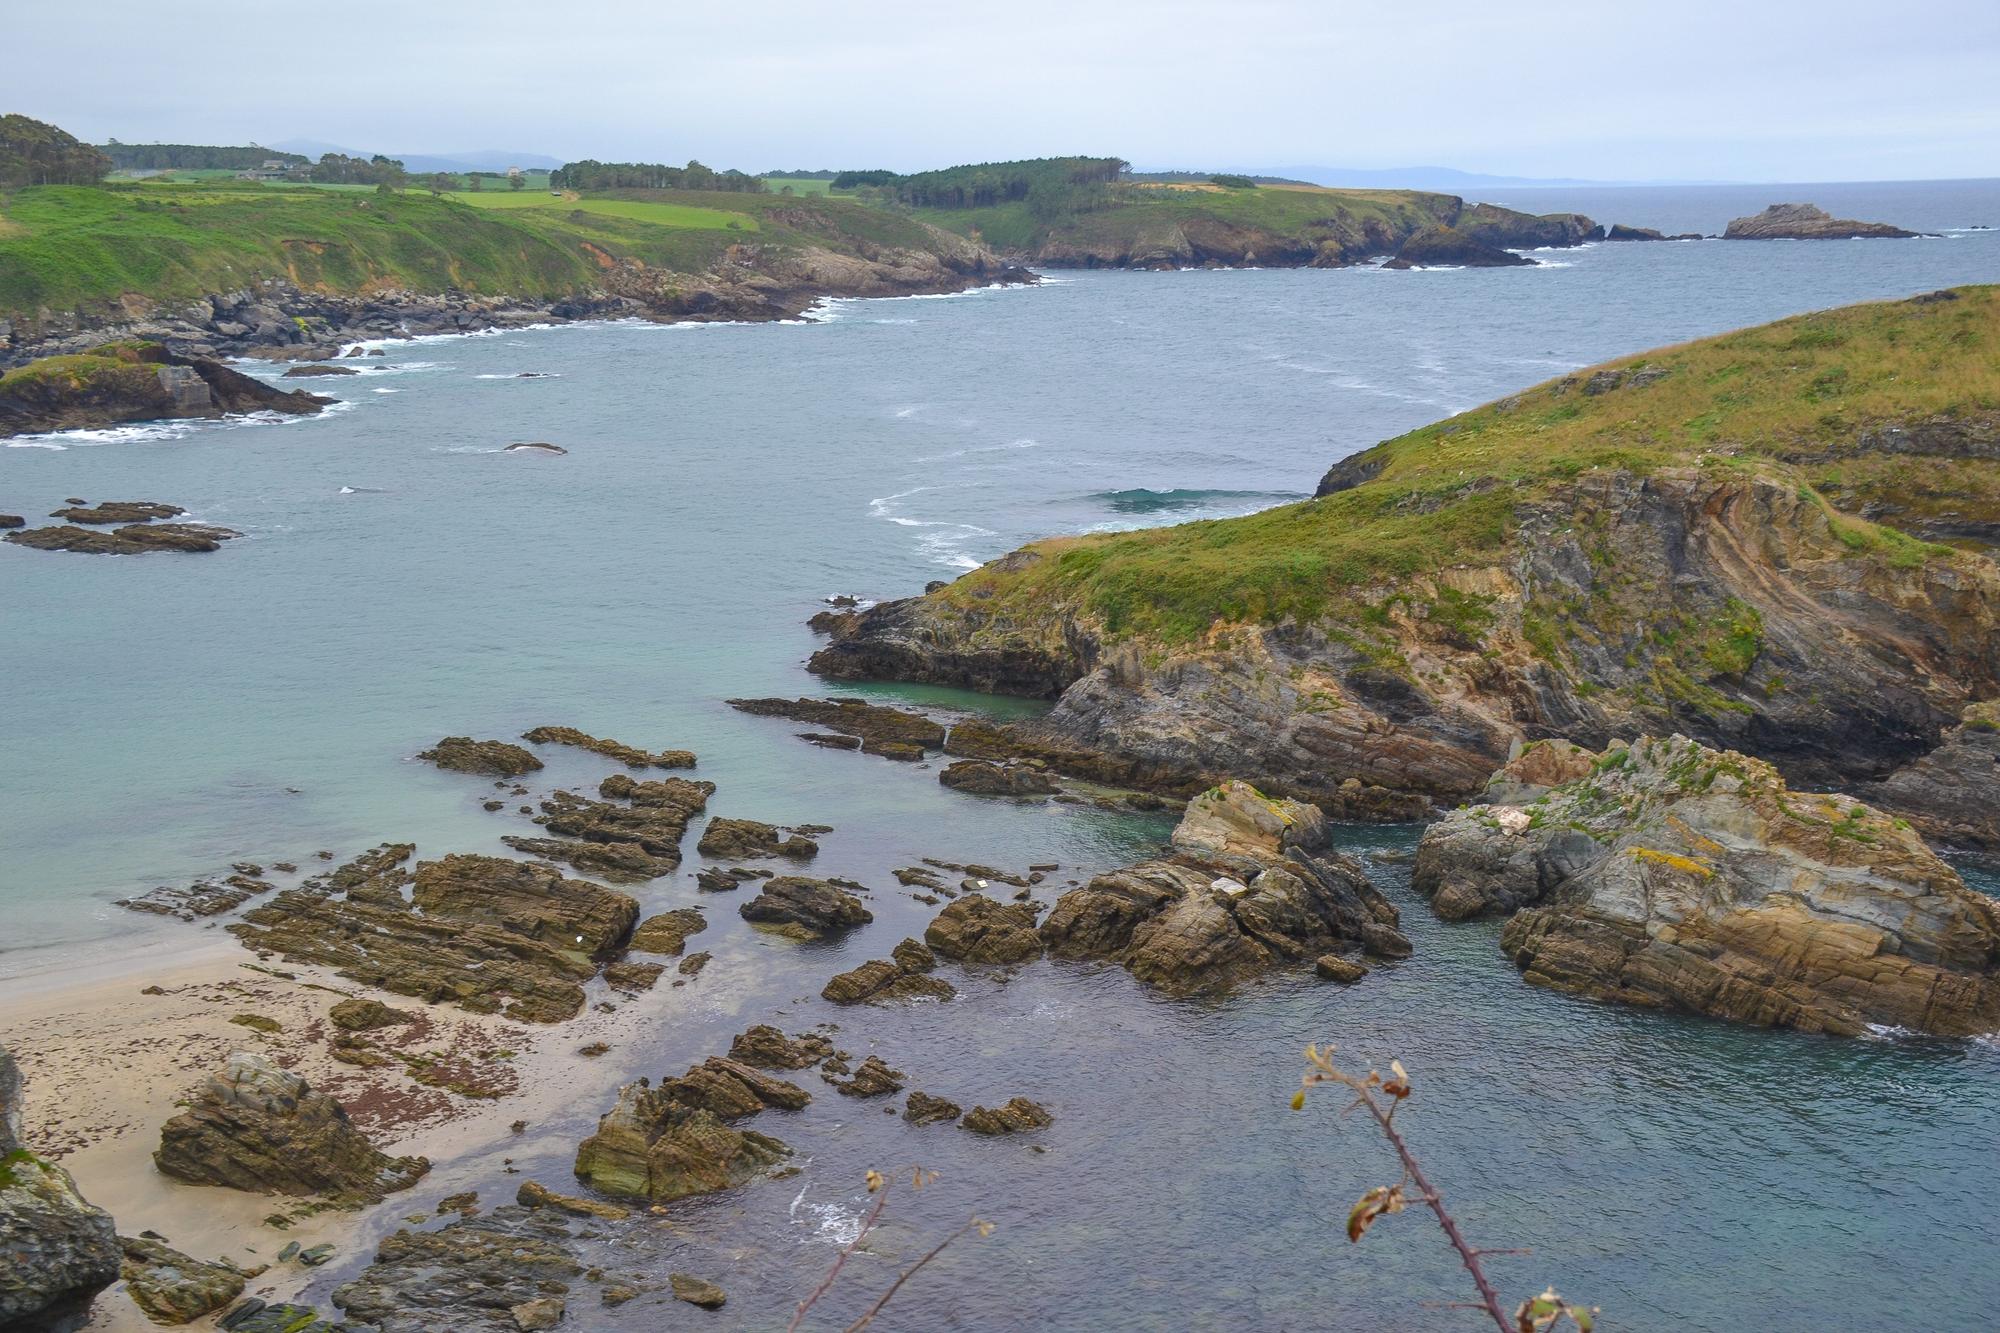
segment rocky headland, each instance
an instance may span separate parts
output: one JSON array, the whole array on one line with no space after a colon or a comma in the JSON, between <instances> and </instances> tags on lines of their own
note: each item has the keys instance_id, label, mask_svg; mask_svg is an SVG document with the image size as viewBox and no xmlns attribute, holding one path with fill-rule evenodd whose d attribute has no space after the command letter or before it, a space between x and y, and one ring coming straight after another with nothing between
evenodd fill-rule
<instances>
[{"instance_id":1,"label":"rocky headland","mask_svg":"<svg viewBox=\"0 0 2000 1333\"><path fill-rule=\"evenodd\" d=\"M1351 818L1411 818L1474 796L1519 744L1558 736L1597 750L1619 737L1679 733L1769 760L1792 781L1823 789L1878 784L1939 748L1968 707L2000 696L2000 573L1985 542L1987 510L2000 495L1992 411L1974 385L1954 375L1902 373L1935 356L1975 377L2000 345L2000 300L1986 287L1807 316L1581 371L1362 452L1330 469L1315 499L1238 519L1033 544L924 595L840 614L810 667L830 679L907 679L1057 700L1037 722L954 729L944 749L967 759L1037 758L1051 770L1185 795L1233 776Z\"/></svg>"},{"instance_id":2,"label":"rocky headland","mask_svg":"<svg viewBox=\"0 0 2000 1333\"><path fill-rule=\"evenodd\" d=\"M1877 238L1908 239L1920 235L1888 224L1837 219L1812 204L1773 204L1761 213L1729 221L1723 235L1723 239L1744 240L1792 239L1797 240Z\"/></svg>"},{"instance_id":3,"label":"rocky headland","mask_svg":"<svg viewBox=\"0 0 2000 1333\"><path fill-rule=\"evenodd\" d=\"M0 375L0 436L100 427L142 420L209 418L262 411L299 415L317 412L332 400L310 394L277 390L204 355L186 355L154 340L97 341L78 353L31 360Z\"/></svg>"},{"instance_id":4,"label":"rocky headland","mask_svg":"<svg viewBox=\"0 0 2000 1333\"><path fill-rule=\"evenodd\" d=\"M1427 829L1415 858L1412 886L1448 921L1510 912L1501 946L1530 982L1597 998L1808 1031L1855 1035L1873 1025L1956 1037L2000 1030L2000 906L1966 887L1909 826L1848 797L1793 791L1770 764L1677 737L1642 737L1595 754L1557 741L1533 747L1495 775L1486 802L1463 807Z\"/></svg>"}]
</instances>

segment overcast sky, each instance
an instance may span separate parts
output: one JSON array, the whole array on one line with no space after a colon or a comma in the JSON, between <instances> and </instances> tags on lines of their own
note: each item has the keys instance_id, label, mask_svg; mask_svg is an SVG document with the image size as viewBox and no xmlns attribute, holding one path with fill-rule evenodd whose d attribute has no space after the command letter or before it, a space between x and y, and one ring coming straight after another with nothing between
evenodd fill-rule
<instances>
[{"instance_id":1,"label":"overcast sky","mask_svg":"<svg viewBox=\"0 0 2000 1333\"><path fill-rule=\"evenodd\" d=\"M1240 168L1303 163L1366 167L1432 164L1490 173L1606 179L1837 180L2000 176L2000 0L1673 0L1660 4L1430 1L1411 5L1319 0L1119 3L1037 0L974 7L943 0L771 0L695 6L673 0L407 0L392 4L273 5L267 0L6 0L0 27L0 111L22 111L92 140L266 143L305 137L371 151L439 152L491 148L573 157L703 162L748 170L875 165L904 171L965 161L1075 153L1121 155L1144 167Z\"/></svg>"}]
</instances>

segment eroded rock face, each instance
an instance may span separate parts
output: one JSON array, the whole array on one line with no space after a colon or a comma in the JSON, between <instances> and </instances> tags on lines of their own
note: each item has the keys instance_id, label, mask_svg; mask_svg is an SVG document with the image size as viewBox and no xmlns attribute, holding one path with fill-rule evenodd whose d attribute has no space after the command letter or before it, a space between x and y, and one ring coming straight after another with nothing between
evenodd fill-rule
<instances>
[{"instance_id":1,"label":"eroded rock face","mask_svg":"<svg viewBox=\"0 0 2000 1333\"><path fill-rule=\"evenodd\" d=\"M97 427L132 421L183 418L205 418L266 410L289 414L314 414L333 400L309 394L280 391L209 358L181 356L154 342L111 343L91 349L88 359L40 373L32 362L0 388L0 436Z\"/></svg>"},{"instance_id":2,"label":"eroded rock face","mask_svg":"<svg viewBox=\"0 0 2000 1333\"><path fill-rule=\"evenodd\" d=\"M1862 792L1873 805L1907 819L1931 842L2000 856L2000 702L1989 701L1967 707L1958 726L1945 733L1939 747Z\"/></svg>"},{"instance_id":3,"label":"eroded rock face","mask_svg":"<svg viewBox=\"0 0 2000 1333\"><path fill-rule=\"evenodd\" d=\"M12 1055L0 1046L0 1328L51 1329L78 1327L95 1295L119 1277L121 1253L111 1215L83 1200L67 1171L28 1152L22 1145L22 1078Z\"/></svg>"},{"instance_id":4,"label":"eroded rock face","mask_svg":"<svg viewBox=\"0 0 2000 1333\"><path fill-rule=\"evenodd\" d=\"M154 1161L161 1173L192 1184L217 1185L256 1193L326 1197L346 1205L377 1202L390 1193L409 1187L428 1171L429 1161L420 1157L389 1158L352 1125L337 1102L255 1052L233 1051L224 1069L203 1083L190 1108L166 1122Z\"/></svg>"},{"instance_id":5,"label":"eroded rock face","mask_svg":"<svg viewBox=\"0 0 2000 1333\"><path fill-rule=\"evenodd\" d=\"M863 905L860 899L828 881L792 876L779 876L765 882L758 896L738 908L743 919L798 938L817 939L872 921L874 916Z\"/></svg>"},{"instance_id":6,"label":"eroded rock face","mask_svg":"<svg viewBox=\"0 0 2000 1333\"><path fill-rule=\"evenodd\" d=\"M494 740L479 741L469 737L444 737L432 749L419 753L418 758L428 760L441 768L462 772L503 777L514 777L542 769L543 762L524 748L510 743Z\"/></svg>"},{"instance_id":7,"label":"eroded rock face","mask_svg":"<svg viewBox=\"0 0 2000 1333\"><path fill-rule=\"evenodd\" d=\"M582 983L597 973L599 960L614 953L638 908L630 898L587 882L564 878L546 866L471 855L447 858L453 864L425 873L421 904L403 896L414 877L403 867L415 848L393 843L271 898L227 928L251 948L273 952L290 960L324 964L361 983L432 1002L450 1001L474 1012L500 1012L523 1021L554 1022L575 1016L585 1004Z\"/></svg>"},{"instance_id":8,"label":"eroded rock face","mask_svg":"<svg viewBox=\"0 0 2000 1333\"><path fill-rule=\"evenodd\" d=\"M1448 266L1455 267L1488 267L1535 266L1535 260L1511 252L1505 245L1520 243L1487 239L1449 227L1433 227L1418 233L1403 243L1394 257L1383 264L1384 269L1403 269Z\"/></svg>"},{"instance_id":9,"label":"eroded rock face","mask_svg":"<svg viewBox=\"0 0 2000 1333\"><path fill-rule=\"evenodd\" d=\"M1236 985L1283 963L1309 960L1344 947L1359 947L1378 956L1405 957L1410 946L1396 928L1397 910L1367 881L1359 863L1327 846L1325 820L1313 806L1266 797L1245 783L1228 783L1194 799L1175 834L1173 854L1102 875L1059 898L1039 932L1054 957L1119 961L1141 980L1173 993L1188 993Z\"/></svg>"},{"instance_id":10,"label":"eroded rock face","mask_svg":"<svg viewBox=\"0 0 2000 1333\"><path fill-rule=\"evenodd\" d=\"M1053 1123L1053 1116L1042 1106L1024 1097L1016 1096L999 1108L976 1107L966 1113L961 1123L963 1128L986 1136L1002 1136L1042 1129Z\"/></svg>"},{"instance_id":11,"label":"eroded rock face","mask_svg":"<svg viewBox=\"0 0 2000 1333\"><path fill-rule=\"evenodd\" d=\"M1465 807L1430 829L1418 851L1414 881L1450 919L1515 908L1501 945L1532 982L1588 996L1809 1031L1855 1035L1875 1023L1948 1036L2000 1030L2000 916L1993 901L1969 889L1909 828L1848 797L1793 792L1770 765L1677 736L1613 747L1597 758L1588 774L1543 791L1521 789L1522 804Z\"/></svg>"},{"instance_id":12,"label":"eroded rock face","mask_svg":"<svg viewBox=\"0 0 2000 1333\"><path fill-rule=\"evenodd\" d=\"M1917 234L1890 225L1833 218L1823 210L1811 204L1774 204L1759 214L1729 221L1723 239L1810 239L1911 238Z\"/></svg>"},{"instance_id":13,"label":"eroded rock face","mask_svg":"<svg viewBox=\"0 0 2000 1333\"><path fill-rule=\"evenodd\" d=\"M818 853L818 844L811 839L796 833L788 834L780 827L754 820L717 817L709 821L697 845L697 850L706 857L737 860L770 857L783 857L795 860L809 860Z\"/></svg>"},{"instance_id":14,"label":"eroded rock face","mask_svg":"<svg viewBox=\"0 0 2000 1333\"><path fill-rule=\"evenodd\" d=\"M831 1042L825 1037L814 1032L789 1039L776 1027L759 1023L733 1039L730 1051L732 1059L760 1068L801 1069L817 1064L832 1053Z\"/></svg>"}]
</instances>

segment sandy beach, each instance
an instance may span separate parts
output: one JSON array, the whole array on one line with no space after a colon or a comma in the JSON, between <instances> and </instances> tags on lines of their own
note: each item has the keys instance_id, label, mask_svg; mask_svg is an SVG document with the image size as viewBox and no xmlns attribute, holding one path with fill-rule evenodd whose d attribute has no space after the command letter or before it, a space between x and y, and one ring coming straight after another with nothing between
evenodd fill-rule
<instances>
[{"instance_id":1,"label":"sandy beach","mask_svg":"<svg viewBox=\"0 0 2000 1333\"><path fill-rule=\"evenodd\" d=\"M329 1244L348 1257L476 1177L490 1186L495 1157L516 1145L534 1151L511 1126L561 1112L586 1097L599 1101L618 1082L615 1064L577 1053L592 1042L620 1043L636 1025L658 1016L628 1004L551 1026L525 1025L373 991L320 969L263 961L220 932L203 939L185 927L166 927L117 952L80 965L59 949L16 955L14 974L0 978L0 1042L14 1053L25 1079L25 1142L70 1171L86 1199L112 1213L121 1235L152 1231L189 1256L270 1269L250 1281L245 1292L272 1302L296 1297L320 1271L275 1258L284 1246ZM432 1172L413 1189L363 1211L313 1210L309 1201L182 1184L159 1173L150 1161L163 1125L233 1050L257 1051L335 1097L385 1152L430 1157ZM415 1015L414 1022L370 1034L383 1051L429 1057L365 1069L333 1059L327 1011L342 998L370 995ZM97 1299L89 1329L117 1333L154 1328L119 1285Z\"/></svg>"}]
</instances>

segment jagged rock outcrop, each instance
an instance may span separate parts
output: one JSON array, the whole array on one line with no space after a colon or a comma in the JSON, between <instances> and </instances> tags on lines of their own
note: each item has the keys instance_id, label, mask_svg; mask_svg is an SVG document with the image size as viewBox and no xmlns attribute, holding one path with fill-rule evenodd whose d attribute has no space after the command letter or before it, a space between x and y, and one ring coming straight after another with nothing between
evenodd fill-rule
<instances>
[{"instance_id":1,"label":"jagged rock outcrop","mask_svg":"<svg viewBox=\"0 0 2000 1333\"><path fill-rule=\"evenodd\" d=\"M810 860L819 850L816 841L799 833L787 833L784 828L755 820L717 817L710 820L697 844L697 850L706 857L735 860L774 857L796 860Z\"/></svg>"},{"instance_id":2,"label":"jagged rock outcrop","mask_svg":"<svg viewBox=\"0 0 2000 1333\"><path fill-rule=\"evenodd\" d=\"M836 1004L887 1003L899 1001L950 1000L956 996L957 990L948 982L931 974L937 961L929 948L914 940L906 939L896 946L891 959L870 961L830 979L822 991L822 998ZM1040 951L1036 940L1035 953Z\"/></svg>"},{"instance_id":3,"label":"jagged rock outcrop","mask_svg":"<svg viewBox=\"0 0 2000 1333\"><path fill-rule=\"evenodd\" d=\"M1309 960L1344 946L1384 957L1407 956L1410 944L1397 929L1397 910L1370 884L1358 863L1329 846L1325 819L1316 807L1269 797L1243 782L1229 782L1195 798L1175 832L1172 855L1099 876L1060 898L1038 932L1053 957L1104 960L1120 962L1141 980L1176 994L1227 988L1285 963Z\"/></svg>"},{"instance_id":4,"label":"jagged rock outcrop","mask_svg":"<svg viewBox=\"0 0 2000 1333\"><path fill-rule=\"evenodd\" d=\"M1758 214L1729 221L1723 235L1725 239L1747 239L1756 240L1789 239L1913 238L1918 234L1887 224L1833 218L1823 210L1811 204L1774 204Z\"/></svg>"},{"instance_id":5,"label":"jagged rock outcrop","mask_svg":"<svg viewBox=\"0 0 2000 1333\"><path fill-rule=\"evenodd\" d=\"M430 761L439 767L461 772L503 777L515 777L542 769L544 762L524 748L507 742L492 740L482 741L463 736L442 738L433 748L419 753L418 758Z\"/></svg>"},{"instance_id":6,"label":"jagged rock outcrop","mask_svg":"<svg viewBox=\"0 0 2000 1333\"><path fill-rule=\"evenodd\" d=\"M2000 906L1968 888L1909 828L1848 797L1795 792L1769 764L1676 737L1641 739L1594 756L1589 771L1546 790L1509 779L1515 804L1465 807L1428 831L1418 851L1413 881L1451 918L1515 909L1501 946L1531 982L1598 998L1817 1032L1855 1035L1874 1023L1947 1036L2000 1031Z\"/></svg>"},{"instance_id":7,"label":"jagged rock outcrop","mask_svg":"<svg viewBox=\"0 0 2000 1333\"><path fill-rule=\"evenodd\" d=\"M738 913L747 921L800 939L819 939L874 920L859 898L828 881L781 875L765 882L756 898L741 905Z\"/></svg>"},{"instance_id":8,"label":"jagged rock outcrop","mask_svg":"<svg viewBox=\"0 0 2000 1333\"><path fill-rule=\"evenodd\" d=\"M980 893L967 893L944 908L925 930L925 943L940 956L965 963L1002 964L1026 961L1039 956L1043 946L1037 930L1036 911L1025 904L1003 904Z\"/></svg>"},{"instance_id":9,"label":"jagged rock outcrop","mask_svg":"<svg viewBox=\"0 0 2000 1333\"><path fill-rule=\"evenodd\" d=\"M120 1274L132 1299L155 1324L183 1325L226 1306L241 1294L250 1274L225 1261L203 1261L189 1257L156 1240L144 1237L119 1237L123 1257Z\"/></svg>"},{"instance_id":10,"label":"jagged rock outcrop","mask_svg":"<svg viewBox=\"0 0 2000 1333\"><path fill-rule=\"evenodd\" d=\"M1053 1123L1053 1116L1042 1106L1024 1097L1016 1096L997 1109L977 1105L963 1117L961 1126L969 1131L988 1136L1002 1136L1035 1131Z\"/></svg>"},{"instance_id":11,"label":"jagged rock outcrop","mask_svg":"<svg viewBox=\"0 0 2000 1333\"><path fill-rule=\"evenodd\" d=\"M1605 237L1606 229L1587 216L1576 213L1529 214L1482 202L1466 207L1451 224L1453 230L1471 240L1499 249L1570 248Z\"/></svg>"},{"instance_id":12,"label":"jagged rock outcrop","mask_svg":"<svg viewBox=\"0 0 2000 1333\"><path fill-rule=\"evenodd\" d=\"M1047 773L1032 765L995 763L985 760L967 759L953 762L940 772L939 781L942 785L973 794L1023 798L1049 794L1060 790L1059 784Z\"/></svg>"},{"instance_id":13,"label":"jagged rock outcrop","mask_svg":"<svg viewBox=\"0 0 2000 1333\"><path fill-rule=\"evenodd\" d=\"M388 1194L411 1186L427 1172L430 1164L422 1157L389 1158L352 1124L338 1102L254 1052L232 1051L224 1069L204 1082L188 1109L165 1123L153 1161L163 1174L188 1183L220 1186L257 1193L325 1197L344 1205L378 1202Z\"/></svg>"},{"instance_id":14,"label":"jagged rock outcrop","mask_svg":"<svg viewBox=\"0 0 2000 1333\"><path fill-rule=\"evenodd\" d=\"M1906 818L1929 841L1991 855L2000 854L2000 702L1989 701L1967 707L1958 726L1946 732L1938 747L1876 784L1859 791L1875 807Z\"/></svg>"},{"instance_id":15,"label":"jagged rock outcrop","mask_svg":"<svg viewBox=\"0 0 2000 1333\"><path fill-rule=\"evenodd\" d=\"M158 551L198 553L217 551L223 542L242 536L236 531L207 523L132 523L107 532L74 525L25 528L4 533L4 541L38 550L91 554L124 555L145 554Z\"/></svg>"},{"instance_id":16,"label":"jagged rock outcrop","mask_svg":"<svg viewBox=\"0 0 2000 1333\"><path fill-rule=\"evenodd\" d=\"M86 1319L92 1297L119 1277L121 1252L111 1215L84 1200L66 1170L31 1153L22 1143L23 1083L17 1063L4 1046L0 1046L0 1328L31 1330L76 1328Z\"/></svg>"},{"instance_id":17,"label":"jagged rock outcrop","mask_svg":"<svg viewBox=\"0 0 2000 1333\"><path fill-rule=\"evenodd\" d=\"M584 1006L583 984L623 946L637 916L637 903L628 896L586 881L567 879L548 866L494 857L459 855L420 864L414 876L403 866L415 849L405 843L378 849L331 873L274 895L227 928L247 945L297 961L324 964L361 983L433 1002L451 1001L475 1012L500 1012L523 1021L552 1022L574 1017Z\"/></svg>"},{"instance_id":18,"label":"jagged rock outcrop","mask_svg":"<svg viewBox=\"0 0 2000 1333\"><path fill-rule=\"evenodd\" d=\"M706 917L697 909L683 908L657 914L642 921L632 934L629 947L633 950L678 957L683 951L688 937L707 928Z\"/></svg>"},{"instance_id":19,"label":"jagged rock outcrop","mask_svg":"<svg viewBox=\"0 0 2000 1333\"><path fill-rule=\"evenodd\" d=\"M671 873L682 861L681 845L687 826L715 791L714 783L674 778L644 782L616 773L599 784L599 801L568 791L557 791L541 804L535 822L558 838L507 835L501 840L513 849L560 862L620 883L641 882Z\"/></svg>"},{"instance_id":20,"label":"jagged rock outcrop","mask_svg":"<svg viewBox=\"0 0 2000 1333\"><path fill-rule=\"evenodd\" d=\"M0 436L100 427L131 421L216 417L258 411L272 411L294 415L315 413L333 400L310 394L280 391L209 358L181 356L154 342L122 342L92 347L87 355L55 357L30 362L0 376Z\"/></svg>"},{"instance_id":21,"label":"jagged rock outcrop","mask_svg":"<svg viewBox=\"0 0 2000 1333\"><path fill-rule=\"evenodd\" d=\"M742 1063L761 1068L802 1069L816 1064L832 1054L832 1045L826 1037L816 1033L802 1034L789 1040L777 1027L758 1023L732 1039L729 1057Z\"/></svg>"},{"instance_id":22,"label":"jagged rock outcrop","mask_svg":"<svg viewBox=\"0 0 2000 1333\"><path fill-rule=\"evenodd\" d=\"M962 1108L955 1102L913 1089L907 1096L902 1117L909 1124L920 1125L951 1122L959 1119Z\"/></svg>"},{"instance_id":23,"label":"jagged rock outcrop","mask_svg":"<svg viewBox=\"0 0 2000 1333\"><path fill-rule=\"evenodd\" d=\"M1382 267L1400 270L1430 267L1488 267L1535 266L1536 261L1503 248L1504 243L1480 238L1451 227L1433 227L1410 237Z\"/></svg>"},{"instance_id":24,"label":"jagged rock outcrop","mask_svg":"<svg viewBox=\"0 0 2000 1333\"><path fill-rule=\"evenodd\" d=\"M661 1202L741 1185L783 1159L790 1151L780 1140L728 1124L774 1105L796 1110L810 1099L798 1086L762 1074L739 1061L714 1058L654 1090L643 1080L623 1087L616 1105L600 1121L597 1131L578 1145L574 1173L603 1193Z\"/></svg>"}]
</instances>

